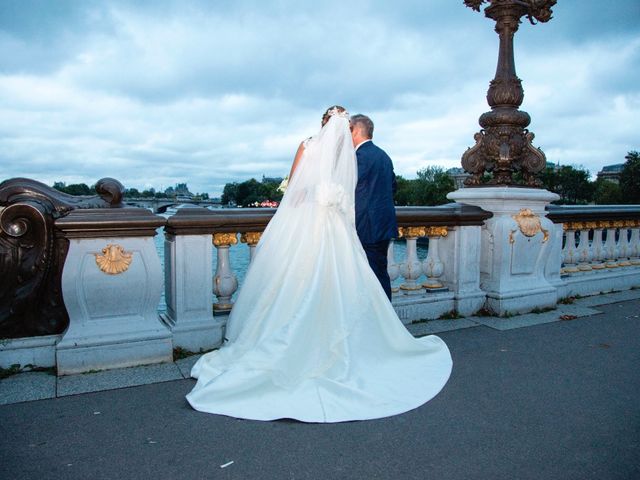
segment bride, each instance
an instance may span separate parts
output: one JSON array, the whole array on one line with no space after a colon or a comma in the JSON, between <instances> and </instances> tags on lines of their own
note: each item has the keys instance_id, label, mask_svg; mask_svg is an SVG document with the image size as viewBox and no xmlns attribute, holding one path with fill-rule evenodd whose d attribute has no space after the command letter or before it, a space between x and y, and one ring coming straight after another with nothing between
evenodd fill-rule
<instances>
[{"instance_id":1,"label":"bride","mask_svg":"<svg viewBox=\"0 0 640 480\"><path fill-rule=\"evenodd\" d=\"M279 208L264 231L229 319L226 332L228 342L218 350L203 355L193 367L191 375L199 381L186 397L193 408L199 411L255 420L290 418L306 422L335 422L380 418L405 412L426 403L441 390L449 378L453 362L447 347L439 337L431 336L415 339L401 323L378 280L370 268L355 229L354 192L357 178L355 154L350 133L348 112L334 106L325 115L320 133L303 142L296 156L288 186Z\"/></svg>"}]
</instances>

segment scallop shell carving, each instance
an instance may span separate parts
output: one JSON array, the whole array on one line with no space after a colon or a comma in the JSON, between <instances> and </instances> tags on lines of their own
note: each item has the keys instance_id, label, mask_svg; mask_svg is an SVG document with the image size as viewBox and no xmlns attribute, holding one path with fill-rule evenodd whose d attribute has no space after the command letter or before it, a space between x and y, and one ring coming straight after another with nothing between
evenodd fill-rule
<instances>
[{"instance_id":1,"label":"scallop shell carving","mask_svg":"<svg viewBox=\"0 0 640 480\"><path fill-rule=\"evenodd\" d=\"M539 232L543 232L543 242L547 241L549 236L549 232L542 228L540 218L531 210L523 207L517 215L513 215L512 217L517 223L522 234L528 237L532 237Z\"/></svg>"},{"instance_id":2,"label":"scallop shell carving","mask_svg":"<svg viewBox=\"0 0 640 480\"><path fill-rule=\"evenodd\" d=\"M125 272L129 267L132 261L132 252L126 252L122 246L115 244L109 244L104 248L102 250L102 254L95 254L96 259L96 263L101 271L110 275L115 275Z\"/></svg>"}]
</instances>

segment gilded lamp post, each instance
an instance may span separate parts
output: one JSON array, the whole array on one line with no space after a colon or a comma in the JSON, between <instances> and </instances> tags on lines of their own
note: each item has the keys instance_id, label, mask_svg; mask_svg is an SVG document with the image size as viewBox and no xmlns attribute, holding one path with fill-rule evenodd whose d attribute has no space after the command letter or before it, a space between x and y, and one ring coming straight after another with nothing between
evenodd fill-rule
<instances>
[{"instance_id":1,"label":"gilded lamp post","mask_svg":"<svg viewBox=\"0 0 640 480\"><path fill-rule=\"evenodd\" d=\"M480 186L484 184L484 173L492 173L492 178L485 183L492 185L522 185L530 187L540 187L539 173L546 167L546 157L542 151L532 145L534 134L526 129L530 122L529 114L518 109L525 97L521 82L516 74L513 49L513 38L524 15L532 24L549 21L552 17L552 7L556 4L556 0L463 0L466 6L478 11L483 3L489 3L484 12L486 16L496 22L495 29L499 36L500 41L498 62L495 78L491 81L487 94L487 101L492 110L480 115L479 122L482 129L473 136L477 143L462 155L462 166L470 175L464 183L469 186ZM519 182L514 179L514 173L519 173Z\"/></svg>"}]
</instances>

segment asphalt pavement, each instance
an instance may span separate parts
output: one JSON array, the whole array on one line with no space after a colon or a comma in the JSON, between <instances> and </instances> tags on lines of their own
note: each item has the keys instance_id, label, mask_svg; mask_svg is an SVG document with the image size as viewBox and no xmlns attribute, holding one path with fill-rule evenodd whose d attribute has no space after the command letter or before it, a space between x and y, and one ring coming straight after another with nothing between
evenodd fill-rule
<instances>
[{"instance_id":1,"label":"asphalt pavement","mask_svg":"<svg viewBox=\"0 0 640 480\"><path fill-rule=\"evenodd\" d=\"M0 406L0 479L324 479L616 479L625 480L640 479L640 299L598 306L596 314L515 328L497 329L489 323L439 333L451 349L454 365L450 381L436 398L414 411L385 419L335 424L308 424L287 420L260 423L192 411L184 397L195 384L191 379L170 380L146 385L64 396Z\"/></svg>"}]
</instances>

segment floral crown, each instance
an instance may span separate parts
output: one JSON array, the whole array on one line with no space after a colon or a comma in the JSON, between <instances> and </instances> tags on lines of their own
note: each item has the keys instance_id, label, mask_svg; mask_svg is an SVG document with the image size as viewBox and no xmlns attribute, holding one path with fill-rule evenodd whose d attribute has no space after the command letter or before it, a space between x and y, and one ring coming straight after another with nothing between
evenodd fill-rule
<instances>
[{"instance_id":1,"label":"floral crown","mask_svg":"<svg viewBox=\"0 0 640 480\"><path fill-rule=\"evenodd\" d=\"M329 117L333 116L337 116L345 118L349 118L349 113L346 109L341 111L337 107L333 107L327 111L327 116Z\"/></svg>"}]
</instances>

